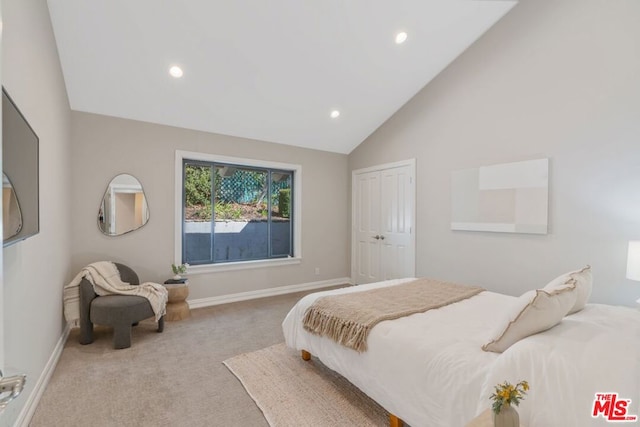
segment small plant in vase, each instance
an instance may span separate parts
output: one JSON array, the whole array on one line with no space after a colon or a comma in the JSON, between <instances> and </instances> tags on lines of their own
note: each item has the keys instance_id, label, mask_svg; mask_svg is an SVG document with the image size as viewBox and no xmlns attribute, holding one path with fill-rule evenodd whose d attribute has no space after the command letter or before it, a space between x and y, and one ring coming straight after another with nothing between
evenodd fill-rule
<instances>
[{"instance_id":1,"label":"small plant in vase","mask_svg":"<svg viewBox=\"0 0 640 427\"><path fill-rule=\"evenodd\" d=\"M518 406L520 402L524 397L529 389L529 382L522 380L514 386L507 381L497 385L494 392L490 397L493 402L492 406L494 425L496 427L519 427L519 414L512 406Z\"/></svg>"},{"instance_id":2,"label":"small plant in vase","mask_svg":"<svg viewBox=\"0 0 640 427\"><path fill-rule=\"evenodd\" d=\"M182 278L182 275L186 273L189 266L189 265L190 264L187 263L178 265L173 264L171 265L174 276L173 278L177 280Z\"/></svg>"}]
</instances>

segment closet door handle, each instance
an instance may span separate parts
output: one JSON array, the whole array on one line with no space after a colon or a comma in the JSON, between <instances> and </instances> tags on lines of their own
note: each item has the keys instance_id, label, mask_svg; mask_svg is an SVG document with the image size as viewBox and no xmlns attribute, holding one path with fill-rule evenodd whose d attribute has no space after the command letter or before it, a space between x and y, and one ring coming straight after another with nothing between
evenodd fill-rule
<instances>
[{"instance_id":1,"label":"closet door handle","mask_svg":"<svg viewBox=\"0 0 640 427\"><path fill-rule=\"evenodd\" d=\"M380 235L379 238L380 240L384 240L386 238L382 235Z\"/></svg>"},{"instance_id":2,"label":"closet door handle","mask_svg":"<svg viewBox=\"0 0 640 427\"><path fill-rule=\"evenodd\" d=\"M377 235L373 236L373 238L377 240L381 239L381 236Z\"/></svg>"}]
</instances>

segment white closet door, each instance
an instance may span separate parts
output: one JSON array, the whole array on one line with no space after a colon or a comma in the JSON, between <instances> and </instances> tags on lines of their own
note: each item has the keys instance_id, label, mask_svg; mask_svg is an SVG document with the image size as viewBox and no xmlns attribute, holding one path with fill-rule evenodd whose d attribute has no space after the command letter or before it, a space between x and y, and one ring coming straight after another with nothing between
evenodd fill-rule
<instances>
[{"instance_id":1,"label":"white closet door","mask_svg":"<svg viewBox=\"0 0 640 427\"><path fill-rule=\"evenodd\" d=\"M388 169L381 171L381 203L380 244L381 248L380 261L380 280L408 277L415 276L415 255L412 244L413 220L414 205L413 174L410 165L398 168Z\"/></svg>"},{"instance_id":2,"label":"white closet door","mask_svg":"<svg viewBox=\"0 0 640 427\"><path fill-rule=\"evenodd\" d=\"M386 165L353 172L352 218L353 222L352 253L352 280L357 284L361 284L396 278L415 276L415 242L413 226L415 207L415 186L414 182L415 164L412 160L400 164Z\"/></svg>"},{"instance_id":3,"label":"white closet door","mask_svg":"<svg viewBox=\"0 0 640 427\"><path fill-rule=\"evenodd\" d=\"M380 172L371 172L356 175L356 221L355 226L356 244L356 283L368 283L378 281L380 268L379 262L380 256L380 249L379 240L373 237L380 235Z\"/></svg>"}]
</instances>

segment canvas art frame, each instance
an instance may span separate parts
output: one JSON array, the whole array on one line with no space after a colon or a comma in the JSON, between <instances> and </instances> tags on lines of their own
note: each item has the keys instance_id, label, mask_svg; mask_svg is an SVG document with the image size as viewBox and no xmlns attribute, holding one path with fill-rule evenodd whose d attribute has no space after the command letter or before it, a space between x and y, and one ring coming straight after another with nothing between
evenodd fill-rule
<instances>
[{"instance_id":1,"label":"canvas art frame","mask_svg":"<svg viewBox=\"0 0 640 427\"><path fill-rule=\"evenodd\" d=\"M510 233L548 234L548 204L549 158L498 164L454 171L451 177L451 230L482 231Z\"/></svg>"}]
</instances>

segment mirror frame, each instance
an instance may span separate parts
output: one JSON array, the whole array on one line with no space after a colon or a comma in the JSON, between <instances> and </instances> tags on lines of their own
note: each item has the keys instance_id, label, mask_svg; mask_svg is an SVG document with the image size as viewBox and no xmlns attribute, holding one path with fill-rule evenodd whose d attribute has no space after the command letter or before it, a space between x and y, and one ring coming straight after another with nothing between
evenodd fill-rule
<instances>
[{"instance_id":1,"label":"mirror frame","mask_svg":"<svg viewBox=\"0 0 640 427\"><path fill-rule=\"evenodd\" d=\"M22 211L18 197L12 182L8 175L4 171L2 184L3 194L3 216L2 214L3 222L3 244L5 244L11 239L18 235L23 230L24 222ZM4 192L7 187L10 191L9 198L16 202L11 205L15 207L19 223L17 229L10 235L4 233L5 226L10 219L11 215L8 215L11 211L5 212L7 205Z\"/></svg>"},{"instance_id":2,"label":"mirror frame","mask_svg":"<svg viewBox=\"0 0 640 427\"><path fill-rule=\"evenodd\" d=\"M107 185L99 205L97 219L97 225L100 232L107 237L118 237L135 231L145 226L150 221L150 212L149 205L145 191L143 186L139 179L133 175L128 173L119 173L112 178ZM111 232L107 229L106 224L115 224L115 218L113 222L106 222L107 214L105 213L107 196L116 193L142 194L141 211L141 215L143 216L141 224L122 232ZM115 181L121 176L126 176L131 178L136 181L137 185L133 184L120 184L118 187L128 191L113 191ZM109 209L116 209L114 205ZM139 188L139 191L135 191Z\"/></svg>"}]
</instances>

